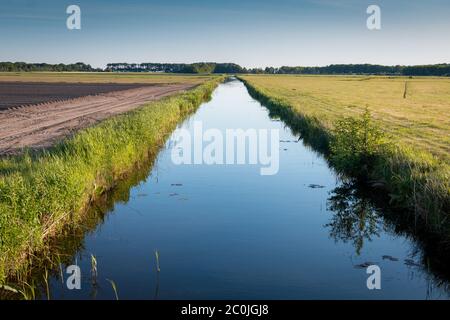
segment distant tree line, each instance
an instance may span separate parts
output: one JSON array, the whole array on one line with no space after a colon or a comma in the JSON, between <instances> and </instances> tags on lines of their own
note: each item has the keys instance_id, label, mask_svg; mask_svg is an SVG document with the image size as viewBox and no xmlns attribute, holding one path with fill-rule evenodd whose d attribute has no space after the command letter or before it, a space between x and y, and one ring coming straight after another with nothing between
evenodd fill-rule
<instances>
[{"instance_id":1,"label":"distant tree line","mask_svg":"<svg viewBox=\"0 0 450 320\"><path fill-rule=\"evenodd\" d=\"M120 63L112 63L108 64L105 70L115 72L151 72L174 73L245 73L246 69L234 63L217 63L199 62L201 63L183 64L157 63L142 63L138 64Z\"/></svg>"},{"instance_id":2,"label":"distant tree line","mask_svg":"<svg viewBox=\"0 0 450 320\"><path fill-rule=\"evenodd\" d=\"M222 63L204 62L188 64L166 63L142 63L138 64L128 63L109 63L105 69L96 69L87 64L79 62L74 64L57 64L14 62L0 62L0 72L39 71L78 72L145 72L178 73L205 74L213 73L226 74L239 74L243 73L260 74L294 74L339 75L393 75L416 76L450 76L450 64L421 65L413 66L388 66L368 64L337 64L321 67L306 67L298 66L296 67L284 66L277 68L272 67L247 69L234 63Z\"/></svg>"},{"instance_id":3,"label":"distant tree line","mask_svg":"<svg viewBox=\"0 0 450 320\"><path fill-rule=\"evenodd\" d=\"M76 63L72 64L58 64L36 63L14 62L0 62L0 72L29 72L33 71L66 72L82 72L103 71L100 69L95 69L88 65L81 62Z\"/></svg>"},{"instance_id":4,"label":"distant tree line","mask_svg":"<svg viewBox=\"0 0 450 320\"><path fill-rule=\"evenodd\" d=\"M415 66L387 66L367 64L337 64L321 67L290 67L284 66L280 68L265 68L264 70L260 70L260 73L285 74L317 74L330 75L348 74L385 75L393 75L416 76L450 76L450 64L423 65Z\"/></svg>"},{"instance_id":5,"label":"distant tree line","mask_svg":"<svg viewBox=\"0 0 450 320\"><path fill-rule=\"evenodd\" d=\"M140 63L142 64L112 63L107 66L106 71L119 72L151 72L174 73L232 73L275 74L300 74L335 75L343 74L368 75L394 75L417 76L450 76L450 64L423 65L415 66L389 66L366 64L338 64L321 67L294 67L284 66L279 68L269 67L264 69L260 68L256 68L248 69L233 63L204 63L182 64Z\"/></svg>"}]
</instances>

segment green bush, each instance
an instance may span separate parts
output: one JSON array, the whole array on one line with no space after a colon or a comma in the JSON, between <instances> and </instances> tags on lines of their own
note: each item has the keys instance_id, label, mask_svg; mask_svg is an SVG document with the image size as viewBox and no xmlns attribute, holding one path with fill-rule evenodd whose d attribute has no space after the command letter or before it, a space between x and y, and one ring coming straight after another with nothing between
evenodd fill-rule
<instances>
[{"instance_id":1,"label":"green bush","mask_svg":"<svg viewBox=\"0 0 450 320\"><path fill-rule=\"evenodd\" d=\"M382 131L372 120L370 112L367 108L366 110L359 118L348 117L338 120L333 131L330 147L330 160L333 166L339 171L358 178L367 177L378 160L381 153L386 152L388 145L385 135Z\"/></svg>"}]
</instances>

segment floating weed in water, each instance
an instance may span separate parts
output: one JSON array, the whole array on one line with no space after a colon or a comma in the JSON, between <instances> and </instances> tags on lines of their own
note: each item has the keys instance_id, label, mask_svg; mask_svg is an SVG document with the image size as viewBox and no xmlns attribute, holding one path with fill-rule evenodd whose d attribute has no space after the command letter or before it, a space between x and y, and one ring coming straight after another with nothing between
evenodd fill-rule
<instances>
[{"instance_id":1,"label":"floating weed in water","mask_svg":"<svg viewBox=\"0 0 450 320\"><path fill-rule=\"evenodd\" d=\"M175 183L171 184L171 186L183 186L183 184L179 183Z\"/></svg>"},{"instance_id":2,"label":"floating weed in water","mask_svg":"<svg viewBox=\"0 0 450 320\"><path fill-rule=\"evenodd\" d=\"M415 262L414 260L410 259L405 259L404 262L404 264L408 266L421 267L421 265L420 264Z\"/></svg>"},{"instance_id":3,"label":"floating weed in water","mask_svg":"<svg viewBox=\"0 0 450 320\"><path fill-rule=\"evenodd\" d=\"M359 264L354 266L354 268L359 269L365 269L370 266L373 265L377 264L373 262L365 262L361 264Z\"/></svg>"},{"instance_id":4,"label":"floating weed in water","mask_svg":"<svg viewBox=\"0 0 450 320\"><path fill-rule=\"evenodd\" d=\"M96 257L92 254L91 255L91 274L92 284L96 286L98 273L97 266L97 261Z\"/></svg>"},{"instance_id":5,"label":"floating weed in water","mask_svg":"<svg viewBox=\"0 0 450 320\"><path fill-rule=\"evenodd\" d=\"M114 281L109 279L105 279L109 282L110 282L112 287L115 294L116 301L117 300L119 300L117 289L117 287Z\"/></svg>"},{"instance_id":6,"label":"floating weed in water","mask_svg":"<svg viewBox=\"0 0 450 320\"><path fill-rule=\"evenodd\" d=\"M383 255L382 258L384 260L394 261L398 261L400 259L387 255Z\"/></svg>"},{"instance_id":7,"label":"floating weed in water","mask_svg":"<svg viewBox=\"0 0 450 320\"><path fill-rule=\"evenodd\" d=\"M159 255L159 254L158 250L155 250L156 264L158 274L160 271Z\"/></svg>"},{"instance_id":8,"label":"floating weed in water","mask_svg":"<svg viewBox=\"0 0 450 320\"><path fill-rule=\"evenodd\" d=\"M171 197L178 196L178 193L170 193L169 196Z\"/></svg>"},{"instance_id":9,"label":"floating weed in water","mask_svg":"<svg viewBox=\"0 0 450 320\"><path fill-rule=\"evenodd\" d=\"M138 196L136 197L146 197L149 195L145 193L140 193L136 195Z\"/></svg>"},{"instance_id":10,"label":"floating weed in water","mask_svg":"<svg viewBox=\"0 0 450 320\"><path fill-rule=\"evenodd\" d=\"M325 188L325 186L316 184L311 184L307 187L315 189L318 188Z\"/></svg>"}]
</instances>

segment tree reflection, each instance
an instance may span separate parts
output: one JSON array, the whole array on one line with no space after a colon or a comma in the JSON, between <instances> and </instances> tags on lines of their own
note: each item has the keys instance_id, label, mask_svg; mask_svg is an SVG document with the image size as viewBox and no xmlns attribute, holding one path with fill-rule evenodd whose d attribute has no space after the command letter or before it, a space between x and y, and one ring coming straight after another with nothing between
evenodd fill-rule
<instances>
[{"instance_id":1,"label":"tree reflection","mask_svg":"<svg viewBox=\"0 0 450 320\"><path fill-rule=\"evenodd\" d=\"M328 200L328 210L333 211L333 216L328 224L324 225L330 229L330 235L336 242L341 241L345 243L351 242L355 248L357 254L359 255L364 245L364 241L371 241L374 237L378 237L383 229L382 219L377 211L372 204L368 197L352 182L345 182L331 192L331 196Z\"/></svg>"}]
</instances>

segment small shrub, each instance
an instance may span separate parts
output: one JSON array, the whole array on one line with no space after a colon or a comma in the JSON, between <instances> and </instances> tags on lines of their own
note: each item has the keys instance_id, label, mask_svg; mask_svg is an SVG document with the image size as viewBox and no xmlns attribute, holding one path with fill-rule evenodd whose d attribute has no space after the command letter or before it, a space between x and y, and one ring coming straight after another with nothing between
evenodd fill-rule
<instances>
[{"instance_id":1,"label":"small shrub","mask_svg":"<svg viewBox=\"0 0 450 320\"><path fill-rule=\"evenodd\" d=\"M387 141L384 134L381 130L372 120L370 113L367 108L360 118L347 117L336 122L331 141L330 148L331 153L330 160L333 165L338 171L360 178L364 178L370 173L381 153L387 151Z\"/></svg>"}]
</instances>

